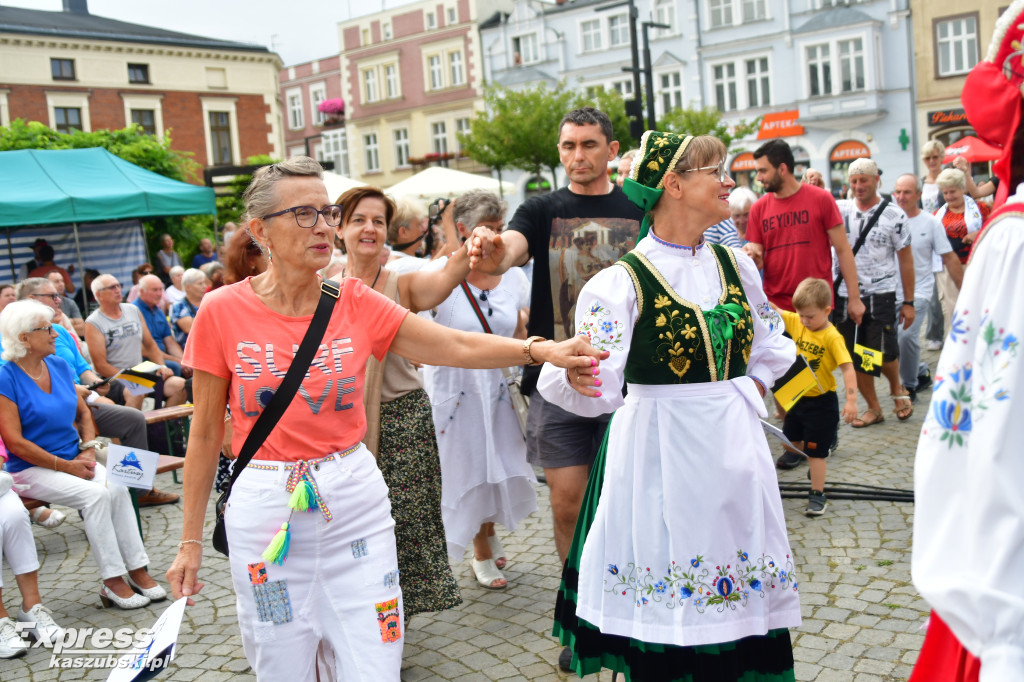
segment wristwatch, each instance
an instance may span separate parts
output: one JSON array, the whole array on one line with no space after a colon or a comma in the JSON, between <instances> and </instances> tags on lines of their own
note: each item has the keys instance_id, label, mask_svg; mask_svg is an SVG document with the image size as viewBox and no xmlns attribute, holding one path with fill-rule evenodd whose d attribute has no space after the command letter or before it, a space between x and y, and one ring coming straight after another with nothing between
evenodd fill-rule
<instances>
[{"instance_id":1,"label":"wristwatch","mask_svg":"<svg viewBox=\"0 0 1024 682\"><path fill-rule=\"evenodd\" d=\"M914 307L914 300L905 301L901 302L903 306L907 306Z\"/></svg>"},{"instance_id":2,"label":"wristwatch","mask_svg":"<svg viewBox=\"0 0 1024 682\"><path fill-rule=\"evenodd\" d=\"M91 440L87 441L80 441L78 444L78 448L80 452L90 449L98 447L102 445L99 441L95 440Z\"/></svg>"},{"instance_id":3,"label":"wristwatch","mask_svg":"<svg viewBox=\"0 0 1024 682\"><path fill-rule=\"evenodd\" d=\"M534 342L539 341L544 341L545 339L540 336L531 336L524 341L522 350L525 360L525 364L533 366L541 364L542 363L537 362L532 355L531 349Z\"/></svg>"}]
</instances>

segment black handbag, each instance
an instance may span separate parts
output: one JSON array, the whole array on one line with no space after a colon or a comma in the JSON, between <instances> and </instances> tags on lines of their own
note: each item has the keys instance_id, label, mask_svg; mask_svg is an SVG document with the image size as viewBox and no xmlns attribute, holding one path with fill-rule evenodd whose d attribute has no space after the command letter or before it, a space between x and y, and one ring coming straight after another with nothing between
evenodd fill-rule
<instances>
[{"instance_id":1,"label":"black handbag","mask_svg":"<svg viewBox=\"0 0 1024 682\"><path fill-rule=\"evenodd\" d=\"M283 380L251 430L235 462L229 483L217 500L215 510L216 516L212 539L212 545L215 550L228 557L229 551L224 519L226 505L233 485L242 471L265 441L296 393L325 333L334 305L340 294L340 286L332 280L324 280L321 284L321 296L309 327Z\"/></svg>"}]
</instances>

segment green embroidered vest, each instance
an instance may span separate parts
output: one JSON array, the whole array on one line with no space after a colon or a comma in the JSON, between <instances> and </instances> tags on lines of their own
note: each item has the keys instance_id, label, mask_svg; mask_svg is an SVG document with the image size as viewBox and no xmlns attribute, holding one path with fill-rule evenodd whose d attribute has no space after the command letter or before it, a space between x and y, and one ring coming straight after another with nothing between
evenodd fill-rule
<instances>
[{"instance_id":1,"label":"green embroidered vest","mask_svg":"<svg viewBox=\"0 0 1024 682\"><path fill-rule=\"evenodd\" d=\"M741 282L735 257L729 248L707 243L717 261L723 292L714 310L704 312L698 305L680 297L644 255L635 250L623 256L616 264L627 270L634 284L639 314L633 333L624 375L627 382L646 385L707 382L731 379L745 374L753 336L753 320Z\"/></svg>"}]
</instances>

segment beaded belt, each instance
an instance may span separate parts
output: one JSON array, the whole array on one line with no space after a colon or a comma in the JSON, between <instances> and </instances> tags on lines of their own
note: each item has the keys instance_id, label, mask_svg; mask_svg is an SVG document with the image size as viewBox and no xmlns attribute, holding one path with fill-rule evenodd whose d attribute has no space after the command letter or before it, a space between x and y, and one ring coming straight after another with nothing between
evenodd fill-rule
<instances>
[{"instance_id":1,"label":"beaded belt","mask_svg":"<svg viewBox=\"0 0 1024 682\"><path fill-rule=\"evenodd\" d=\"M263 553L263 558L281 566L287 557L291 539L290 524L291 518L295 511L312 512L319 509L327 522L331 522L334 517L323 500L315 480L310 474L310 467L318 469L320 464L347 456L360 448L363 444L358 444L346 450L313 460L300 460L296 462L276 464L255 464L250 462L249 467L258 470L277 470L283 467L285 471L290 471L285 490L291 494L288 506L291 510L288 517Z\"/></svg>"}]
</instances>

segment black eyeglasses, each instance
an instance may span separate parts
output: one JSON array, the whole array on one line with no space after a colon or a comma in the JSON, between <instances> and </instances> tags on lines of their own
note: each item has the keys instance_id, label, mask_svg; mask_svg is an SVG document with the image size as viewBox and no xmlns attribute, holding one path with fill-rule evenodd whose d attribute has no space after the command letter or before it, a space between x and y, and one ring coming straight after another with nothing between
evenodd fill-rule
<instances>
[{"instance_id":1,"label":"black eyeglasses","mask_svg":"<svg viewBox=\"0 0 1024 682\"><path fill-rule=\"evenodd\" d=\"M342 207L339 205L329 205L319 210L312 206L298 206L289 208L263 216L263 219L267 219L288 213L292 213L299 227L306 228L313 228L321 214L324 218L325 222L328 226L334 227L339 225L341 221Z\"/></svg>"},{"instance_id":2,"label":"black eyeglasses","mask_svg":"<svg viewBox=\"0 0 1024 682\"><path fill-rule=\"evenodd\" d=\"M488 311L487 313L489 317L493 315L493 310L488 302L488 297L487 295L489 290L482 290L479 297L480 301L488 304Z\"/></svg>"},{"instance_id":3,"label":"black eyeglasses","mask_svg":"<svg viewBox=\"0 0 1024 682\"><path fill-rule=\"evenodd\" d=\"M31 294L30 296L34 298L41 299L50 299L59 302L61 299L60 295L55 293L56 294Z\"/></svg>"},{"instance_id":4,"label":"black eyeglasses","mask_svg":"<svg viewBox=\"0 0 1024 682\"><path fill-rule=\"evenodd\" d=\"M32 332L43 331L47 333L48 335L52 334L53 330L53 325L49 325L44 327L34 328L29 330L30 334Z\"/></svg>"}]
</instances>

